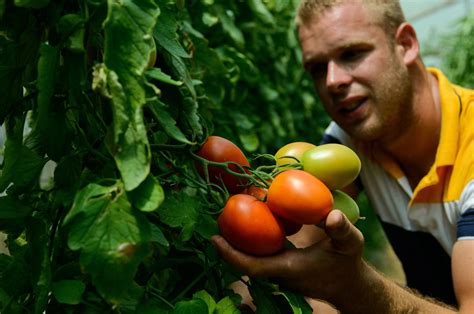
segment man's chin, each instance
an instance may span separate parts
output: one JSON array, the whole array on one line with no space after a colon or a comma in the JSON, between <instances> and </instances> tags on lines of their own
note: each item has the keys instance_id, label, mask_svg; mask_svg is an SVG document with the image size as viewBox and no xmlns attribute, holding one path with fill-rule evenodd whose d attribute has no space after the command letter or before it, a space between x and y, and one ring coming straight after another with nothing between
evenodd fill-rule
<instances>
[{"instance_id":1,"label":"man's chin","mask_svg":"<svg viewBox=\"0 0 474 314\"><path fill-rule=\"evenodd\" d=\"M369 142L374 141L378 139L378 132L373 128L367 126L359 125L355 127L354 126L345 128L343 127L346 133L356 140L364 142Z\"/></svg>"}]
</instances>

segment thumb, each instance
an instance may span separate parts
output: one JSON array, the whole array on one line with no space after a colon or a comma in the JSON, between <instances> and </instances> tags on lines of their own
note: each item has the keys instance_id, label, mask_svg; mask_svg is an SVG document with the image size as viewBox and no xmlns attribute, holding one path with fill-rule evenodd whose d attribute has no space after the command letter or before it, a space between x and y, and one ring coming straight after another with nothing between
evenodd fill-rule
<instances>
[{"instance_id":1,"label":"thumb","mask_svg":"<svg viewBox=\"0 0 474 314\"><path fill-rule=\"evenodd\" d=\"M330 212L326 219L325 226L325 231L328 236L332 241L333 246L341 253L350 255L353 254L361 254L363 249L364 243L364 238L360 230L356 228L340 210L335 209Z\"/></svg>"}]
</instances>

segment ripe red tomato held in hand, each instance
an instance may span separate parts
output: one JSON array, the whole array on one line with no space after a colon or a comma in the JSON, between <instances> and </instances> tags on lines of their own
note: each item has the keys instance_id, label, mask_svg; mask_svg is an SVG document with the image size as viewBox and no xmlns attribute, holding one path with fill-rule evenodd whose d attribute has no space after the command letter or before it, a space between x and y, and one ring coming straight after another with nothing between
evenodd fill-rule
<instances>
[{"instance_id":1,"label":"ripe red tomato held in hand","mask_svg":"<svg viewBox=\"0 0 474 314\"><path fill-rule=\"evenodd\" d=\"M197 155L207 160L215 162L234 162L242 166L250 167L250 165L246 157L239 147L229 140L222 137L213 135L208 137L208 138L201 148L197 151ZM223 183L229 192L232 194L240 193L244 188L247 182L248 181L239 177L229 173L223 168L212 166L208 167L209 178L211 182L221 185ZM229 165L229 169L235 172L241 172L236 165ZM198 171L203 175L202 164L198 164L197 167Z\"/></svg>"},{"instance_id":2,"label":"ripe red tomato held in hand","mask_svg":"<svg viewBox=\"0 0 474 314\"><path fill-rule=\"evenodd\" d=\"M237 194L230 197L218 219L219 233L230 243L237 248L244 252L255 255L270 255L275 253L282 249L285 239L284 229L280 221L275 217L266 204L247 194Z\"/></svg>"},{"instance_id":3,"label":"ripe red tomato held in hand","mask_svg":"<svg viewBox=\"0 0 474 314\"><path fill-rule=\"evenodd\" d=\"M294 222L302 224L318 224L326 217L333 207L333 198L330 190L321 181L310 174L302 170L287 170L277 175L273 181L268 191L267 200L268 207L277 215Z\"/></svg>"}]
</instances>

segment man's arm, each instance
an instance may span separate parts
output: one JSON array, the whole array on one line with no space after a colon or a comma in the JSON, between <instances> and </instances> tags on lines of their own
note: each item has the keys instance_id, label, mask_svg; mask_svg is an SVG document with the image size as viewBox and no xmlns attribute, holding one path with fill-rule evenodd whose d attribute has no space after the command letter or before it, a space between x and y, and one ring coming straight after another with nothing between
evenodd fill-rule
<instances>
[{"instance_id":1,"label":"man's arm","mask_svg":"<svg viewBox=\"0 0 474 314\"><path fill-rule=\"evenodd\" d=\"M454 311L443 305L421 297L386 278L362 260L364 241L361 232L348 221L340 211L334 210L327 216L325 230L327 238L307 248L285 250L275 255L262 257L257 257L245 254L231 247L224 238L217 236L213 237L213 242L222 257L233 266L252 277L267 277L276 278L281 285L300 292L307 296L328 301L344 313L450 313Z\"/></svg>"},{"instance_id":2,"label":"man's arm","mask_svg":"<svg viewBox=\"0 0 474 314\"><path fill-rule=\"evenodd\" d=\"M474 240L458 240L453 247L452 258L452 265L453 283L459 306L460 312L463 313L474 313Z\"/></svg>"}]
</instances>

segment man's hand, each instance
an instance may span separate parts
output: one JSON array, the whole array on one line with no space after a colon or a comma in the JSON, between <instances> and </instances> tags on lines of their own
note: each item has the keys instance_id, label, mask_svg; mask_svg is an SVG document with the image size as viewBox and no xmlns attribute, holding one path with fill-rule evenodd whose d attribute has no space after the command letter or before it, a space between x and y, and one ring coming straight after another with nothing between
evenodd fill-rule
<instances>
[{"instance_id":1,"label":"man's hand","mask_svg":"<svg viewBox=\"0 0 474 314\"><path fill-rule=\"evenodd\" d=\"M343 313L385 313L389 314L404 313L453 313L453 309L432 300L427 299L400 286L386 278L362 260L364 241L363 234L338 210L332 210L326 219L324 229L327 236L320 241L306 248L284 250L274 255L261 257L254 256L243 253L235 249L221 236L213 236L212 241L222 258L239 270L251 277L269 277L276 280L280 285L300 292L306 296L327 301L332 304Z\"/></svg>"},{"instance_id":2,"label":"man's hand","mask_svg":"<svg viewBox=\"0 0 474 314\"><path fill-rule=\"evenodd\" d=\"M275 255L260 257L249 255L236 250L221 236L213 236L212 241L222 258L239 270L251 277L270 277L276 279L280 285L302 292L306 296L323 299L332 302L337 300L360 275L363 267L362 256L364 241L362 233L348 221L346 217L338 210L332 210L326 219L324 227L327 237L315 244L306 248L285 250Z\"/></svg>"}]
</instances>

